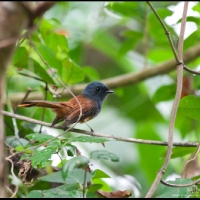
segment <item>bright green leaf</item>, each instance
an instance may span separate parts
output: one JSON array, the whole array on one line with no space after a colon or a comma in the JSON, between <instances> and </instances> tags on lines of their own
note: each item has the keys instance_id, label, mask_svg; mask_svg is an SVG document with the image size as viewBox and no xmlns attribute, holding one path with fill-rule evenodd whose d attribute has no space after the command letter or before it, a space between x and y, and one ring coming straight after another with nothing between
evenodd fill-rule
<instances>
[{"instance_id":1,"label":"bright green leaf","mask_svg":"<svg viewBox=\"0 0 200 200\"><path fill-rule=\"evenodd\" d=\"M194 6L193 6L192 10L196 11L200 13L200 3L198 3Z\"/></svg>"},{"instance_id":2,"label":"bright green leaf","mask_svg":"<svg viewBox=\"0 0 200 200\"><path fill-rule=\"evenodd\" d=\"M179 105L178 111L182 114L193 119L200 121L200 98L195 96L190 95L188 96L187 96L181 99Z\"/></svg>"},{"instance_id":3,"label":"bright green leaf","mask_svg":"<svg viewBox=\"0 0 200 200\"><path fill-rule=\"evenodd\" d=\"M100 184L92 184L87 191L86 196L86 198L99 198L99 197L96 192L98 190L102 188L102 185Z\"/></svg>"},{"instance_id":4,"label":"bright green leaf","mask_svg":"<svg viewBox=\"0 0 200 200\"><path fill-rule=\"evenodd\" d=\"M154 103L157 103L163 101L167 101L173 99L175 95L176 89L176 88L175 84L171 84L169 85L164 85L157 89L157 90L153 96L152 99Z\"/></svg>"},{"instance_id":5,"label":"bright green leaf","mask_svg":"<svg viewBox=\"0 0 200 200\"><path fill-rule=\"evenodd\" d=\"M32 166L35 168L40 167L38 168L42 168L50 164L51 162L50 157L51 159L52 154L56 153L58 148L56 147L58 146L53 146L51 147L46 147L46 148L39 151L35 151L33 155L34 156L29 157L29 160L33 161L32 162Z\"/></svg>"},{"instance_id":6,"label":"bright green leaf","mask_svg":"<svg viewBox=\"0 0 200 200\"><path fill-rule=\"evenodd\" d=\"M22 146L18 146L14 148L16 152L17 151L21 151L24 150L24 147Z\"/></svg>"},{"instance_id":7,"label":"bright green leaf","mask_svg":"<svg viewBox=\"0 0 200 200\"><path fill-rule=\"evenodd\" d=\"M79 67L75 62L68 58L65 58L62 62L62 76L64 81L65 79L65 82L74 83L75 83L79 82L83 80L85 76L83 72L82 68Z\"/></svg>"},{"instance_id":8,"label":"bright green leaf","mask_svg":"<svg viewBox=\"0 0 200 200\"><path fill-rule=\"evenodd\" d=\"M173 53L170 48L169 46L169 48L163 47L165 48L159 47L151 49L148 52L148 59L158 63L163 62L167 60L172 59L174 55L173 54Z\"/></svg>"},{"instance_id":9,"label":"bright green leaf","mask_svg":"<svg viewBox=\"0 0 200 200\"><path fill-rule=\"evenodd\" d=\"M49 140L55 138L53 136L49 135L42 134L36 133L32 133L34 134L30 134L25 137L28 138L30 140L36 141L40 143L43 143Z\"/></svg>"},{"instance_id":10,"label":"bright green leaf","mask_svg":"<svg viewBox=\"0 0 200 200\"><path fill-rule=\"evenodd\" d=\"M57 53L59 49L65 50L65 52L68 52L69 51L68 44L67 40L65 36L56 34L55 32L51 32L51 33L47 35L47 36L43 38L47 46L53 51L54 51L55 55Z\"/></svg>"},{"instance_id":11,"label":"bright green leaf","mask_svg":"<svg viewBox=\"0 0 200 200\"><path fill-rule=\"evenodd\" d=\"M83 67L82 68L82 69L85 75L89 80L90 81L95 81L100 79L100 77L98 73L98 71L93 68L89 66L85 66Z\"/></svg>"},{"instance_id":12,"label":"bright green leaf","mask_svg":"<svg viewBox=\"0 0 200 200\"><path fill-rule=\"evenodd\" d=\"M49 65L52 69L53 68L57 69L60 74L61 74L62 65L61 61L57 59L53 51L46 46L41 44L42 45L38 45L37 49L43 58Z\"/></svg>"},{"instance_id":13,"label":"bright green leaf","mask_svg":"<svg viewBox=\"0 0 200 200\"><path fill-rule=\"evenodd\" d=\"M47 83L51 84L55 84L54 80L52 78L48 73L47 70L46 70L37 62L31 58L29 58L29 62L32 62L32 64L34 67L34 68L33 72L37 75L44 81Z\"/></svg>"},{"instance_id":14,"label":"bright green leaf","mask_svg":"<svg viewBox=\"0 0 200 200\"><path fill-rule=\"evenodd\" d=\"M26 66L27 68L28 64L28 53L26 48L24 47L19 47L18 49L17 47L15 54L14 53L12 61L14 65L20 68L22 67L22 68Z\"/></svg>"},{"instance_id":15,"label":"bright green leaf","mask_svg":"<svg viewBox=\"0 0 200 200\"><path fill-rule=\"evenodd\" d=\"M91 172L93 181L94 179L103 178L110 178L110 176L103 171L98 169L94 170L96 171Z\"/></svg>"},{"instance_id":16,"label":"bright green leaf","mask_svg":"<svg viewBox=\"0 0 200 200\"><path fill-rule=\"evenodd\" d=\"M183 157L183 156L194 153L196 148L194 147L175 147L172 149L172 153L171 158ZM165 157L166 155L166 151L162 156Z\"/></svg>"}]
</instances>

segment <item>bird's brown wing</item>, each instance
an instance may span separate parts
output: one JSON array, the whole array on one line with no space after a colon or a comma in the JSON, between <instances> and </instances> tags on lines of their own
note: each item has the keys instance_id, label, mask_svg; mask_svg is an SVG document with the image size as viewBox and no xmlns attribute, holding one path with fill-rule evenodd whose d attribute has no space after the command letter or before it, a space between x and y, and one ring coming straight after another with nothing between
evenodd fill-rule
<instances>
[{"instance_id":1,"label":"bird's brown wing","mask_svg":"<svg viewBox=\"0 0 200 200\"><path fill-rule=\"evenodd\" d=\"M77 101L78 100L81 106L82 110L82 115L79 121L80 122L85 122L93 118L98 112L98 107L96 102L95 101L88 98L84 95L78 95L77 98L77 100L74 98L71 99L67 102L68 106L73 107L72 111L66 116L65 121L62 126L64 128L65 128L69 125L76 122L78 120L80 113L80 107Z\"/></svg>"}]
</instances>

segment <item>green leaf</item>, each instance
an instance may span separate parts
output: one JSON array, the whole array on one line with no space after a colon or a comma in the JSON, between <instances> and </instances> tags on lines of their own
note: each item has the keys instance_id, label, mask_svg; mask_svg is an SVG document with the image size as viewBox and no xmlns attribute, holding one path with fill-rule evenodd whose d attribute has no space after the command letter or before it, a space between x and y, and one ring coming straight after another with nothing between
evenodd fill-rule
<instances>
[{"instance_id":1,"label":"green leaf","mask_svg":"<svg viewBox=\"0 0 200 200\"><path fill-rule=\"evenodd\" d=\"M184 50L188 49L188 48L193 46L196 45L196 41L200 40L200 30L198 29L195 31L186 38L184 42Z\"/></svg>"},{"instance_id":2,"label":"green leaf","mask_svg":"<svg viewBox=\"0 0 200 200\"><path fill-rule=\"evenodd\" d=\"M142 14L143 12L144 14L143 8L142 10L141 2L134 2L123 1L119 2L115 2L111 4L108 4L107 7L109 10L115 12L115 13L120 15L123 16L128 17L132 17L136 18L137 21L141 20Z\"/></svg>"},{"instance_id":3,"label":"green leaf","mask_svg":"<svg viewBox=\"0 0 200 200\"><path fill-rule=\"evenodd\" d=\"M80 81L84 80L85 75L84 74L82 69L73 61L67 57L68 58L63 59L62 64L62 77L64 81L65 79L65 82L74 83L80 82Z\"/></svg>"},{"instance_id":4,"label":"green leaf","mask_svg":"<svg viewBox=\"0 0 200 200\"><path fill-rule=\"evenodd\" d=\"M52 78L47 72L47 70L46 70L37 62L33 59L31 58L29 58L29 62L32 62L32 64L34 67L34 68L33 72L37 75L43 80L47 83L51 84L55 84L54 80Z\"/></svg>"},{"instance_id":5,"label":"green leaf","mask_svg":"<svg viewBox=\"0 0 200 200\"><path fill-rule=\"evenodd\" d=\"M129 38L125 41L124 41L120 47L119 51L118 52L119 57L120 56L124 56L128 51L133 50L135 45L138 41L133 37L134 38Z\"/></svg>"},{"instance_id":6,"label":"green leaf","mask_svg":"<svg viewBox=\"0 0 200 200\"><path fill-rule=\"evenodd\" d=\"M92 151L90 154L90 158L93 159L99 159L110 160L114 162L118 162L119 161L119 157L113 153L111 153L105 150L94 150L96 151Z\"/></svg>"},{"instance_id":7,"label":"green leaf","mask_svg":"<svg viewBox=\"0 0 200 200\"><path fill-rule=\"evenodd\" d=\"M186 116L199 121L200 119L200 98L195 96L189 95L185 97L180 100L178 111L182 114Z\"/></svg>"},{"instance_id":8,"label":"green leaf","mask_svg":"<svg viewBox=\"0 0 200 200\"><path fill-rule=\"evenodd\" d=\"M80 191L76 191L79 189L80 185L78 184L71 185L67 184L51 189L47 190L36 190L32 191L29 193L28 198L81 198L82 196L82 192Z\"/></svg>"},{"instance_id":9,"label":"green leaf","mask_svg":"<svg viewBox=\"0 0 200 200\"><path fill-rule=\"evenodd\" d=\"M14 65L21 68L22 66L22 68L26 66L27 68L28 64L28 53L26 48L24 47L20 47L18 48L17 48L13 56L13 57L12 61Z\"/></svg>"},{"instance_id":10,"label":"green leaf","mask_svg":"<svg viewBox=\"0 0 200 200\"><path fill-rule=\"evenodd\" d=\"M39 151L35 151L33 155L34 156L29 157L29 160L33 161L32 162L32 166L35 168L40 167L38 168L42 168L45 167L51 163L51 160L48 160L51 158L52 154L56 153L58 148L56 147L58 146L49 146L51 147L46 147L46 148Z\"/></svg>"},{"instance_id":11,"label":"green leaf","mask_svg":"<svg viewBox=\"0 0 200 200\"><path fill-rule=\"evenodd\" d=\"M85 170L81 169L73 169L68 175L68 176L65 180L62 174L62 171L52 173L42 177L39 177L38 180L49 182L61 183L74 184L78 183L79 184L83 184L85 175ZM90 181L92 177L92 175L91 174L87 172L86 177L86 182Z\"/></svg>"},{"instance_id":12,"label":"green leaf","mask_svg":"<svg viewBox=\"0 0 200 200\"><path fill-rule=\"evenodd\" d=\"M35 78L31 78L34 77L35 77L42 80L43 81L47 83L54 84L55 84L54 80L51 77L43 68L43 67L39 65L36 61L30 58L29 57L29 61L32 61L32 65L35 67L30 69L32 69L32 71L28 71L30 70L25 68L27 68L27 66L20 65L20 68L18 68L18 72L19 74L23 74L23 76L27 77L34 79ZM32 76L32 77L28 77L30 76Z\"/></svg>"},{"instance_id":13,"label":"green leaf","mask_svg":"<svg viewBox=\"0 0 200 200\"><path fill-rule=\"evenodd\" d=\"M163 101L167 101L173 99L176 91L176 87L175 84L170 84L172 85L164 85L157 89L157 90L153 96L152 99L154 103L157 103Z\"/></svg>"},{"instance_id":14,"label":"green leaf","mask_svg":"<svg viewBox=\"0 0 200 200\"><path fill-rule=\"evenodd\" d=\"M159 47L151 49L148 52L148 59L158 63L163 62L172 58L173 58L173 53L170 48L164 47L165 48Z\"/></svg>"},{"instance_id":15,"label":"green leaf","mask_svg":"<svg viewBox=\"0 0 200 200\"><path fill-rule=\"evenodd\" d=\"M93 81L101 79L100 78L99 73L98 75L98 71L93 68L89 66L86 66L82 67L82 69L85 75L89 80L90 82Z\"/></svg>"},{"instance_id":16,"label":"green leaf","mask_svg":"<svg viewBox=\"0 0 200 200\"><path fill-rule=\"evenodd\" d=\"M13 149L15 149L15 151L20 151L24 150L24 147L22 146L17 146Z\"/></svg>"},{"instance_id":17,"label":"green leaf","mask_svg":"<svg viewBox=\"0 0 200 200\"><path fill-rule=\"evenodd\" d=\"M59 172L56 172L49 174L45 176L39 177L38 180L40 180L48 182L62 183L75 184L76 182L75 180L70 177L66 177L68 178L65 180L62 175L62 171L57 171Z\"/></svg>"},{"instance_id":18,"label":"green leaf","mask_svg":"<svg viewBox=\"0 0 200 200\"><path fill-rule=\"evenodd\" d=\"M46 46L42 44L40 45L38 45L37 49L43 58L49 65L52 69L53 68L57 69L60 74L63 74L61 73L62 65L61 61L57 59L53 51Z\"/></svg>"},{"instance_id":19,"label":"green leaf","mask_svg":"<svg viewBox=\"0 0 200 200\"><path fill-rule=\"evenodd\" d=\"M102 191L106 191L111 192L112 191L111 186L107 184L104 180L100 179L92 179L92 183L94 184L98 184L102 185L101 189Z\"/></svg>"},{"instance_id":20,"label":"green leaf","mask_svg":"<svg viewBox=\"0 0 200 200\"><path fill-rule=\"evenodd\" d=\"M83 156L77 156L67 161L64 165L62 169L62 173L65 180L67 178L69 173L74 169L76 168L80 168L85 166L89 163L89 159Z\"/></svg>"},{"instance_id":21,"label":"green leaf","mask_svg":"<svg viewBox=\"0 0 200 200\"><path fill-rule=\"evenodd\" d=\"M172 153L171 158L174 159L172 158L182 157L186 155L194 153L196 148L194 147L175 147L172 149ZM166 151L162 156L165 157L166 155Z\"/></svg>"},{"instance_id":22,"label":"green leaf","mask_svg":"<svg viewBox=\"0 0 200 200\"><path fill-rule=\"evenodd\" d=\"M94 179L103 178L110 178L110 176L101 170L97 169L95 171L91 172L92 177L93 181Z\"/></svg>"},{"instance_id":23,"label":"green leaf","mask_svg":"<svg viewBox=\"0 0 200 200\"><path fill-rule=\"evenodd\" d=\"M71 156L72 157L76 155L76 147L75 146L70 144L66 144L65 147L67 151L68 156Z\"/></svg>"},{"instance_id":24,"label":"green leaf","mask_svg":"<svg viewBox=\"0 0 200 200\"><path fill-rule=\"evenodd\" d=\"M86 183L92 179L92 175L88 172L84 171L86 170L80 169L73 169L68 175L67 179L66 177L66 183L68 179L69 178L73 179L76 183L83 184L84 182L85 181ZM85 175L86 172L86 181L85 179L84 181Z\"/></svg>"},{"instance_id":25,"label":"green leaf","mask_svg":"<svg viewBox=\"0 0 200 200\"><path fill-rule=\"evenodd\" d=\"M56 34L55 32L52 32L43 38L47 46L53 51L54 51L55 55L57 53L59 49L61 50L65 50L63 51L67 52L69 51L68 44L67 40L65 36Z\"/></svg>"},{"instance_id":26,"label":"green leaf","mask_svg":"<svg viewBox=\"0 0 200 200\"><path fill-rule=\"evenodd\" d=\"M161 24L153 12L151 12L148 19L148 30L149 30L148 34L156 41L156 45L162 47L166 45L162 45L164 44L169 45L169 43L166 36ZM165 18L172 15L173 13L173 12L165 8L161 8L163 9L156 9L156 11L160 17L163 22ZM173 28L165 24L166 27L170 33L170 34L173 38L174 35L176 38L178 37L176 33L173 29ZM156 32L155 30L156 27Z\"/></svg>"},{"instance_id":27,"label":"green leaf","mask_svg":"<svg viewBox=\"0 0 200 200\"><path fill-rule=\"evenodd\" d=\"M79 137L74 137L68 138L68 143L75 142L83 142L96 143L100 143L108 141L110 141L110 139L108 138L99 137L89 136L77 136Z\"/></svg>"},{"instance_id":28,"label":"green leaf","mask_svg":"<svg viewBox=\"0 0 200 200\"><path fill-rule=\"evenodd\" d=\"M96 192L98 190L102 188L102 184L92 184L87 191L86 196L86 198L99 198L99 197Z\"/></svg>"},{"instance_id":29,"label":"green leaf","mask_svg":"<svg viewBox=\"0 0 200 200\"><path fill-rule=\"evenodd\" d=\"M198 26L200 21L199 17L192 16L188 16L187 18L187 22L193 22L197 24ZM178 20L177 23L178 23L182 22L182 18Z\"/></svg>"},{"instance_id":30,"label":"green leaf","mask_svg":"<svg viewBox=\"0 0 200 200\"><path fill-rule=\"evenodd\" d=\"M43 143L54 138L53 136L49 135L42 134L36 133L32 133L34 134L30 134L25 137L29 139L29 140L36 141L40 143Z\"/></svg>"},{"instance_id":31,"label":"green leaf","mask_svg":"<svg viewBox=\"0 0 200 200\"><path fill-rule=\"evenodd\" d=\"M198 3L194 6L193 6L192 10L196 11L200 13L200 3Z\"/></svg>"},{"instance_id":32,"label":"green leaf","mask_svg":"<svg viewBox=\"0 0 200 200\"><path fill-rule=\"evenodd\" d=\"M155 198L188 198L190 194L190 192L193 186L187 187L174 187L164 186L161 192L161 195L160 195ZM192 182L192 180L190 179L177 179L174 181L167 181L168 183L175 184L187 184Z\"/></svg>"}]
</instances>

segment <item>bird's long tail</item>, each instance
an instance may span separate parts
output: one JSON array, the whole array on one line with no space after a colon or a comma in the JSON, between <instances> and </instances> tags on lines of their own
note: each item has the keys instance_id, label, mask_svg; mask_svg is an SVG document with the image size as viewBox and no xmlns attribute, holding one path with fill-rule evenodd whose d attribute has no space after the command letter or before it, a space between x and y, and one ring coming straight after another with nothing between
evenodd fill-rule
<instances>
[{"instance_id":1,"label":"bird's long tail","mask_svg":"<svg viewBox=\"0 0 200 200\"><path fill-rule=\"evenodd\" d=\"M34 100L32 101L27 101L22 103L17 106L20 107L38 107L47 108L56 109L54 108L59 108L64 107L60 104L55 102L51 102L40 100Z\"/></svg>"},{"instance_id":2,"label":"bird's long tail","mask_svg":"<svg viewBox=\"0 0 200 200\"><path fill-rule=\"evenodd\" d=\"M53 121L51 126L53 126L58 123L64 120L66 115L67 115L71 108L65 103L63 102L58 103L54 102L50 102L42 100L34 100L30 101L27 101L22 103L17 106L20 107L37 107L48 108L52 109L52 111L56 113L56 116L54 120Z\"/></svg>"}]
</instances>

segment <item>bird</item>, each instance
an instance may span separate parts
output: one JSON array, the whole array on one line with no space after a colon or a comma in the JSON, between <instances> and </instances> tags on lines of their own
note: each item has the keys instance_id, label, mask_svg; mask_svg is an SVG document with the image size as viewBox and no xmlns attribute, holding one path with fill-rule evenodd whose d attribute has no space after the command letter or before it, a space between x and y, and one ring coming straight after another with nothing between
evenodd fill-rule
<instances>
[{"instance_id":1,"label":"bird","mask_svg":"<svg viewBox=\"0 0 200 200\"><path fill-rule=\"evenodd\" d=\"M53 121L51 125L51 127L52 127L60 122L64 121L61 126L65 131L68 127L70 125L77 122L80 123L86 123L89 127L91 130L91 132L95 132L93 130L86 122L92 119L98 115L100 113L102 106L103 101L104 101L109 93L113 93L114 91L109 89L104 83L96 81L95 81L88 84L80 95L73 97L66 102L52 102L44 100L34 100L26 101L18 105L18 107L37 107L48 108L52 109L52 111L56 113L56 116ZM80 107L81 105L82 111L82 115L80 117ZM80 106L79 105L80 102Z\"/></svg>"}]
</instances>

